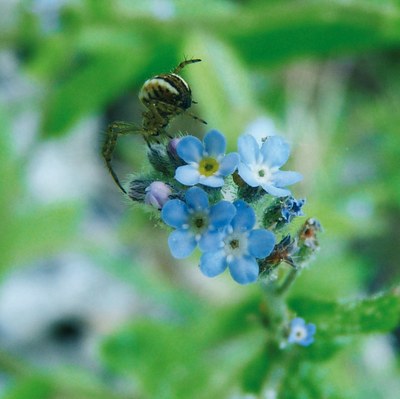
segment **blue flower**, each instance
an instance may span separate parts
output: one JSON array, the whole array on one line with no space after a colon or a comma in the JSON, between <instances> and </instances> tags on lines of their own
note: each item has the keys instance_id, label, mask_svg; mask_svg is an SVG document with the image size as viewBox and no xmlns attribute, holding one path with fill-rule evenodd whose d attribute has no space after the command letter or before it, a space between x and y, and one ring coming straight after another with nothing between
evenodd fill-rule
<instances>
[{"instance_id":1,"label":"blue flower","mask_svg":"<svg viewBox=\"0 0 400 399\"><path fill-rule=\"evenodd\" d=\"M290 196L290 197L286 198L283 202L281 210L281 214L285 222L286 223L290 223L293 219L294 217L299 216L303 216L304 214L302 210L302 208L305 203L305 199L301 199L297 200L294 198Z\"/></svg>"},{"instance_id":2,"label":"blue flower","mask_svg":"<svg viewBox=\"0 0 400 399\"><path fill-rule=\"evenodd\" d=\"M201 188L196 187L192 187L185 193L185 202L177 199L170 200L163 206L161 214L162 220L170 226L177 229L170 234L168 241L169 247L173 256L180 259L189 256L198 244L200 249L204 251L216 250L221 244L223 236L223 228L229 224L235 215L236 211L235 207L229 201L221 201L210 207L207 195Z\"/></svg>"},{"instance_id":3,"label":"blue flower","mask_svg":"<svg viewBox=\"0 0 400 399\"><path fill-rule=\"evenodd\" d=\"M308 346L314 342L314 335L316 331L316 325L311 323L306 324L304 319L300 318L294 318L290 324L290 331L288 339L288 343L296 343L303 346Z\"/></svg>"},{"instance_id":4,"label":"blue flower","mask_svg":"<svg viewBox=\"0 0 400 399\"><path fill-rule=\"evenodd\" d=\"M209 277L213 277L222 273L228 267L232 277L235 281L241 284L245 284L253 282L257 280L259 273L259 266L255 258L264 258L272 252L275 242L275 237L273 233L264 229L253 229L256 219L254 211L247 203L242 200L238 200L233 203L236 209L236 214L229 225L225 230L225 236L219 249L212 251L208 251L203 254L200 261L200 268L203 274Z\"/></svg>"},{"instance_id":5,"label":"blue flower","mask_svg":"<svg viewBox=\"0 0 400 399\"><path fill-rule=\"evenodd\" d=\"M211 187L221 187L224 183L224 177L233 173L237 167L239 160L239 156L236 152L225 155L226 145L226 141L223 135L215 130L211 130L204 138L203 144L198 138L192 136L187 136L181 139L177 146L177 154L188 164L176 168L175 179L184 185L191 186L200 184Z\"/></svg>"},{"instance_id":6,"label":"blue flower","mask_svg":"<svg viewBox=\"0 0 400 399\"><path fill-rule=\"evenodd\" d=\"M302 175L297 172L287 171L281 171L278 169L287 162L290 152L289 144L279 136L269 136L260 148L254 136L248 135L242 135L238 141L238 148L241 159L238 168L238 172L242 179L251 187L257 187L261 186L267 193L278 197L287 196L291 194L289 190L282 188L288 185L294 184L302 179Z\"/></svg>"}]
</instances>

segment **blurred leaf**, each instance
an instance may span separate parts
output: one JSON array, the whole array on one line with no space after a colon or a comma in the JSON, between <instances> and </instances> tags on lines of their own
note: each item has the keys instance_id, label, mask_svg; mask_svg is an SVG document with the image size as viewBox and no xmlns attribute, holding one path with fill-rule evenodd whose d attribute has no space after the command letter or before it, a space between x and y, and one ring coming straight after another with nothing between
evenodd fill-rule
<instances>
[{"instance_id":1,"label":"blurred leaf","mask_svg":"<svg viewBox=\"0 0 400 399\"><path fill-rule=\"evenodd\" d=\"M276 365L278 361L279 354L275 352L275 357L272 352L266 348L262 348L262 350L257 353L243 368L242 380L241 385L244 392L260 394L266 380L272 364Z\"/></svg>"},{"instance_id":2,"label":"blurred leaf","mask_svg":"<svg viewBox=\"0 0 400 399\"><path fill-rule=\"evenodd\" d=\"M316 339L313 344L306 348L297 348L301 353L303 357L310 361L323 362L328 360L334 356L341 350L347 347L352 344L354 340L349 337L336 337L334 338L326 338Z\"/></svg>"},{"instance_id":3,"label":"blurred leaf","mask_svg":"<svg viewBox=\"0 0 400 399\"><path fill-rule=\"evenodd\" d=\"M68 372L64 375L54 375L50 373L41 375L34 375L27 377L17 377L7 390L2 399L135 399L134 395L124 395L113 392L104 385L92 378L85 379L86 373L80 369L79 372L74 374L74 378L68 379Z\"/></svg>"},{"instance_id":4,"label":"blurred leaf","mask_svg":"<svg viewBox=\"0 0 400 399\"><path fill-rule=\"evenodd\" d=\"M104 106L118 95L124 90L128 90L132 81L142 67L141 60L134 51L128 52L129 51L119 52L118 51L95 56L90 59L54 90L47 102L43 124L44 136L54 136L62 134L65 130L69 128L82 117L89 113L97 111Z\"/></svg>"},{"instance_id":5,"label":"blurred leaf","mask_svg":"<svg viewBox=\"0 0 400 399\"><path fill-rule=\"evenodd\" d=\"M37 376L23 379L18 379L14 385L2 398L5 399L47 399L52 397L53 390L51 385L47 379L40 377Z\"/></svg>"},{"instance_id":6,"label":"blurred leaf","mask_svg":"<svg viewBox=\"0 0 400 399\"><path fill-rule=\"evenodd\" d=\"M27 199L21 200L24 192L21 179L21 161L15 155L8 136L7 119L0 114L3 128L0 134L0 170L2 178L0 182L0 212L2 223L0 235L0 245L2 257L0 267L0 272L4 272L8 268L24 262L32 261L42 256L56 253L75 237L80 215L80 208L75 204L39 207Z\"/></svg>"},{"instance_id":7,"label":"blurred leaf","mask_svg":"<svg viewBox=\"0 0 400 399\"><path fill-rule=\"evenodd\" d=\"M145 321L139 322L105 341L103 351L106 362L116 371L127 373L138 380L142 391L153 397L162 398L201 398L220 397L231 389L232 383L242 371L243 365L259 351L264 339L263 330L253 331L255 323L248 321L248 311L240 311L240 305L216 311L210 310L195 320L188 322L179 322L171 320L167 323L158 321ZM223 331L230 332L224 336Z\"/></svg>"},{"instance_id":8,"label":"blurred leaf","mask_svg":"<svg viewBox=\"0 0 400 399\"><path fill-rule=\"evenodd\" d=\"M157 274L140 264L132 261L129 257L117 258L101 251L92 254L93 258L96 259L97 263L126 283L131 284L140 295L149 299L157 306L165 307L168 312L172 312L179 319L187 320L199 317L206 309L206 304L190 290L184 287L177 288L170 279L164 277Z\"/></svg>"},{"instance_id":9,"label":"blurred leaf","mask_svg":"<svg viewBox=\"0 0 400 399\"><path fill-rule=\"evenodd\" d=\"M241 131L243 125L261 113L258 107L252 91L247 71L237 55L229 45L208 34L202 33L197 33L189 36L186 41L185 53L190 54L196 49L195 56L200 58L204 61L197 67L187 71L195 100L199 102L199 107L204 110L204 118L210 122L209 128L219 127L233 142Z\"/></svg>"},{"instance_id":10,"label":"blurred leaf","mask_svg":"<svg viewBox=\"0 0 400 399\"><path fill-rule=\"evenodd\" d=\"M57 370L49 370L46 372L40 372L23 361L0 351L0 369L6 378L7 383L6 387L2 392L2 398L11 399L18 399L22 398L33 399L126 399L133 399L136 397L113 392L96 376L91 375L81 368Z\"/></svg>"},{"instance_id":11,"label":"blurred leaf","mask_svg":"<svg viewBox=\"0 0 400 399\"><path fill-rule=\"evenodd\" d=\"M400 12L398 8L392 7L388 10L384 7L374 6L361 2L353 2L347 3L331 1L327 2L303 1L305 2L281 2L275 5L265 5L247 9L232 23L220 21L220 26L223 26L222 36L229 38L248 62L261 65L279 63L298 57L323 57L361 51L392 47L400 43Z\"/></svg>"},{"instance_id":12,"label":"blurred leaf","mask_svg":"<svg viewBox=\"0 0 400 399\"><path fill-rule=\"evenodd\" d=\"M329 302L307 298L294 298L290 300L290 305L295 312L309 322L314 322L317 326L316 340L320 337L327 338L368 333L377 333L388 332L394 329L398 324L400 320L400 295L395 289L375 296L370 298L345 303Z\"/></svg>"},{"instance_id":13,"label":"blurred leaf","mask_svg":"<svg viewBox=\"0 0 400 399\"><path fill-rule=\"evenodd\" d=\"M9 117L5 108L0 107L0 126L2 127L0 131L0 196L0 218L2 221L3 226L7 224L8 220L12 218L12 210L15 206L15 199L19 197L21 189L20 178L20 164L13 150L10 133L11 129ZM1 239L2 233L0 233L0 241Z\"/></svg>"},{"instance_id":14,"label":"blurred leaf","mask_svg":"<svg viewBox=\"0 0 400 399\"><path fill-rule=\"evenodd\" d=\"M278 387L277 397L280 399L314 399L318 398L329 399L339 399L344 397L335 391L328 383L326 375L319 365L315 365L311 363L306 362L296 363L286 370L284 379Z\"/></svg>"},{"instance_id":15,"label":"blurred leaf","mask_svg":"<svg viewBox=\"0 0 400 399\"><path fill-rule=\"evenodd\" d=\"M77 206L71 205L58 205L58 206L38 208L33 207L29 213L15 213L12 221L2 227L2 235L0 239L2 251L2 269L19 264L23 262L33 261L42 256L49 256L57 253L65 247L66 243L76 238L77 228L80 216L80 210Z\"/></svg>"}]
</instances>

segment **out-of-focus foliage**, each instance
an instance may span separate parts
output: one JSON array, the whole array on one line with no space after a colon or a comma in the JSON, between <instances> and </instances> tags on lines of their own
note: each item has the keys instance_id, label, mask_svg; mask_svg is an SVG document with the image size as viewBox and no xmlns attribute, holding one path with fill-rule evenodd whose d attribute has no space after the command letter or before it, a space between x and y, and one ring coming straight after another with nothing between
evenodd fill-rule
<instances>
[{"instance_id":1,"label":"out-of-focus foliage","mask_svg":"<svg viewBox=\"0 0 400 399\"><path fill-rule=\"evenodd\" d=\"M296 397L294 392L287 396L286 383L295 386L301 386L311 397L313 391L325 390L323 386L319 387L318 378L306 377L304 370L311 369L315 372L319 368L312 363L325 361L361 334L391 331L399 321L400 300L397 293L387 293L375 298L345 304L327 303L305 299L293 299L293 308L300 314L318 325L317 340L310 348L292 349L289 353L282 351L267 342L268 332L263 330L257 317L257 307L262 299L253 299L246 304L212 311L205 311L200 316L184 322L179 318L171 322L139 322L107 341L104 347L105 358L114 370L132 373L132 378L138 378L139 386L152 397L201 398L216 397L234 389L233 380L239 385L238 376L243 375L242 387L248 392L260 393L270 374L283 366L287 370L281 371L280 380L287 380L282 386L281 397ZM295 365L304 361L307 365ZM302 378L308 379L306 384Z\"/></svg>"},{"instance_id":2,"label":"out-of-focus foliage","mask_svg":"<svg viewBox=\"0 0 400 399\"><path fill-rule=\"evenodd\" d=\"M0 373L8 377L5 398L223 398L246 393L276 392L277 398L363 398L371 391L376 399L398 397L398 370L374 377L375 369L364 364L366 334L393 333L400 323L399 283L400 191L399 155L400 141L400 77L400 4L396 0L376 1L194 1L105 1L87 0L65 2L50 27L45 15L32 12L35 1L21 1L6 22L0 25L0 46L18 56L20 71L39 87L33 100L0 103L0 134L0 270L3 276L11 270L64 251L80 250L89 256L99 265L131 285L133 289L164 311L149 318L134 321L105 339L101 347L101 372L64 370L49 372L1 354ZM295 155L293 166L306 177L298 195L307 196L306 214L319 217L324 227L320 252L312 265L298 279L288 299L290 311L318 325L314 345L283 350L272 338L260 315L263 299L257 286L240 287L200 278L194 265L175 264L167 254L166 233L148 221L147 213L125 206L107 182L111 179L104 168L104 183L94 196L43 205L29 192L28 175L32 154L42 143L67 137L80 121L93 116L101 117L104 125L120 117L140 123L140 109L135 102L138 90L146 78L173 69L183 58L200 57L204 62L186 68L182 74L190 84L197 103L192 110L228 136L231 148L248 123L260 115L271 114L282 132L290 139ZM17 152L12 135L14 120L26 107L40 114L40 130L28 152ZM97 225L87 228L87 216L99 202L116 213L108 220L114 229L104 241L93 239ZM143 145L140 138L117 149L116 159L129 173L141 168ZM180 122L201 135L203 128L183 116Z\"/></svg>"}]
</instances>

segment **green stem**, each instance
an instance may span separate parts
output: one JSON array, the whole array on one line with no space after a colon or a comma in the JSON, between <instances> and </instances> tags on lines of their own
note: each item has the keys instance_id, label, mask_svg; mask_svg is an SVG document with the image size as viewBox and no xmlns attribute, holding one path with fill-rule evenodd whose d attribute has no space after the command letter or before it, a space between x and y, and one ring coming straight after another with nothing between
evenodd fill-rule
<instances>
[{"instance_id":1,"label":"green stem","mask_svg":"<svg viewBox=\"0 0 400 399\"><path fill-rule=\"evenodd\" d=\"M281 296L282 296L287 292L294 282L297 276L297 270L293 268L290 271L287 275L281 286L277 287L276 291L276 295Z\"/></svg>"}]
</instances>

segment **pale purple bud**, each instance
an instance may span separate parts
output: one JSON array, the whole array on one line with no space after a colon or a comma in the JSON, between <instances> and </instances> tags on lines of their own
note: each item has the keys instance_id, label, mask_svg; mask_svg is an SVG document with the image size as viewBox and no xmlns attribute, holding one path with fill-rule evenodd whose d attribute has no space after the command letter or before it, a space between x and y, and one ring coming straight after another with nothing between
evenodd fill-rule
<instances>
[{"instance_id":1,"label":"pale purple bud","mask_svg":"<svg viewBox=\"0 0 400 399\"><path fill-rule=\"evenodd\" d=\"M174 138L170 140L168 144L168 150L172 153L178 154L177 153L177 151L176 151L178 143L179 143L181 139L179 138Z\"/></svg>"},{"instance_id":2,"label":"pale purple bud","mask_svg":"<svg viewBox=\"0 0 400 399\"><path fill-rule=\"evenodd\" d=\"M167 147L166 146L168 156L173 166L174 172L175 173L176 168L180 166L184 165L184 161L180 158L177 152L177 148L179 141L180 143L181 138L173 138L168 142Z\"/></svg>"},{"instance_id":3,"label":"pale purple bud","mask_svg":"<svg viewBox=\"0 0 400 399\"><path fill-rule=\"evenodd\" d=\"M168 185L163 182L159 181L155 181L150 184L145 190L146 194L145 195L145 203L153 206L158 209L162 209L163 205L169 200L169 196L171 195L172 191L169 185Z\"/></svg>"}]
</instances>

